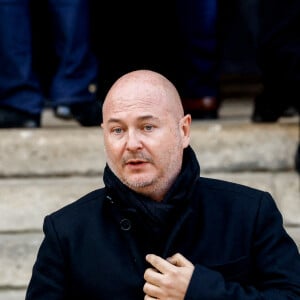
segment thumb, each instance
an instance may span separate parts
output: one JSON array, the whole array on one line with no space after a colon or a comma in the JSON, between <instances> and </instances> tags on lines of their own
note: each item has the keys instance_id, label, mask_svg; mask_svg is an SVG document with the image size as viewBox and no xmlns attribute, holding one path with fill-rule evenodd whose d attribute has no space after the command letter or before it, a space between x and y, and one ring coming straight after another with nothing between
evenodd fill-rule
<instances>
[{"instance_id":1,"label":"thumb","mask_svg":"<svg viewBox=\"0 0 300 300\"><path fill-rule=\"evenodd\" d=\"M168 258L167 257L167 261L176 266L181 267L192 267L193 265L192 263L181 254L179 253L177 253L172 256Z\"/></svg>"}]
</instances>

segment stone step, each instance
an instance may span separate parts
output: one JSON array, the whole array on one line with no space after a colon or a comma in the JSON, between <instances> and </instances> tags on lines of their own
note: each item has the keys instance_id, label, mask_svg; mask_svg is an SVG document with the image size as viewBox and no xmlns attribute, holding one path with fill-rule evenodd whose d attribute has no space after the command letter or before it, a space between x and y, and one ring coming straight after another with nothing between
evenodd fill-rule
<instances>
[{"instance_id":1,"label":"stone step","mask_svg":"<svg viewBox=\"0 0 300 300\"><path fill-rule=\"evenodd\" d=\"M0 201L0 233L23 232L34 232L41 231L44 216L77 199L83 195L93 190L103 186L101 175L92 177L42 178L6 179L0 181L1 198ZM236 182L264 190L270 192L274 198L283 215L285 224L289 226L300 226L300 206L299 175L294 172L245 172L243 173L216 173L202 174L205 176Z\"/></svg>"},{"instance_id":2,"label":"stone step","mask_svg":"<svg viewBox=\"0 0 300 300\"><path fill-rule=\"evenodd\" d=\"M256 124L251 122L250 118L253 107L253 100L249 98L241 98L237 99L226 99L221 103L219 120L205 121L194 120L192 127L192 144L200 161L202 170L207 172L224 171L228 172L268 170L286 170L294 168L294 156L299 138L299 116L281 118L277 123L265 124ZM68 176L73 175L101 175L105 162L101 128L82 128L73 120L62 120L54 117L53 112L49 109L45 109L42 120L42 128L37 130L14 129L6 130L0 129L0 177Z\"/></svg>"},{"instance_id":3,"label":"stone step","mask_svg":"<svg viewBox=\"0 0 300 300\"><path fill-rule=\"evenodd\" d=\"M12 289L6 288L8 289L4 289L0 290L0 300L24 300L25 298L25 294L26 290L24 288L18 289Z\"/></svg>"},{"instance_id":4,"label":"stone step","mask_svg":"<svg viewBox=\"0 0 300 300\"><path fill-rule=\"evenodd\" d=\"M268 171L289 170L294 169L294 160L297 144L299 140L298 123L278 123L269 125L245 123L207 122L195 121L192 126L191 143L199 159L203 171L208 172L224 171L229 172L236 172L270 170ZM1 142L0 147L0 177L68 176L75 175L101 175L105 164L105 158L102 137L102 132L100 128L79 128L63 128L56 130L49 128L34 130L1 130L0 135Z\"/></svg>"}]
</instances>

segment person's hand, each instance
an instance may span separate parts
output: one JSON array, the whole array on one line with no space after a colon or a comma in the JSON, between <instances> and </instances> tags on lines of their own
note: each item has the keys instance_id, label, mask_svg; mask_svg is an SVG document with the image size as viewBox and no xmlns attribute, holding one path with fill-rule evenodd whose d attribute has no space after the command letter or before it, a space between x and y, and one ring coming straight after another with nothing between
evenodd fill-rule
<instances>
[{"instance_id":1,"label":"person's hand","mask_svg":"<svg viewBox=\"0 0 300 300\"><path fill-rule=\"evenodd\" d=\"M192 274L194 270L194 265L181 254L177 253L171 257L166 260L160 257L153 254L146 255L147 262L151 264L154 268L149 268L145 270L144 276L145 282L143 290L145 294L145 300L157 299L166 300L183 300L185 296Z\"/></svg>"}]
</instances>

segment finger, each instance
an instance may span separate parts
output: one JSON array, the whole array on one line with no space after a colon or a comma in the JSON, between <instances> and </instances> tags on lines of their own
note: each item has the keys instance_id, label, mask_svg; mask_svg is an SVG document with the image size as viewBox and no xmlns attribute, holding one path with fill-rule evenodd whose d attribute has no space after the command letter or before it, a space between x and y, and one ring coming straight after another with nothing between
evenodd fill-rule
<instances>
[{"instance_id":1,"label":"finger","mask_svg":"<svg viewBox=\"0 0 300 300\"><path fill-rule=\"evenodd\" d=\"M156 300L157 298L152 297L148 295L145 295L144 300Z\"/></svg>"},{"instance_id":2,"label":"finger","mask_svg":"<svg viewBox=\"0 0 300 300\"><path fill-rule=\"evenodd\" d=\"M145 281L154 285L159 286L163 275L155 269L153 268L148 268L144 273L144 277Z\"/></svg>"},{"instance_id":3,"label":"finger","mask_svg":"<svg viewBox=\"0 0 300 300\"><path fill-rule=\"evenodd\" d=\"M147 256L146 254L146 261L152 265L155 268L159 271L164 274L165 273L173 267L171 263L170 263L166 260L156 255L152 254L148 254Z\"/></svg>"},{"instance_id":4,"label":"finger","mask_svg":"<svg viewBox=\"0 0 300 300\"><path fill-rule=\"evenodd\" d=\"M180 253L177 253L171 257L167 258L167 261L176 266L183 267L190 267L194 265Z\"/></svg>"},{"instance_id":5,"label":"finger","mask_svg":"<svg viewBox=\"0 0 300 300\"><path fill-rule=\"evenodd\" d=\"M146 282L143 287L143 290L146 295L150 297L154 297L155 299L159 298L159 297L161 293L161 292L160 288L147 282Z\"/></svg>"}]
</instances>

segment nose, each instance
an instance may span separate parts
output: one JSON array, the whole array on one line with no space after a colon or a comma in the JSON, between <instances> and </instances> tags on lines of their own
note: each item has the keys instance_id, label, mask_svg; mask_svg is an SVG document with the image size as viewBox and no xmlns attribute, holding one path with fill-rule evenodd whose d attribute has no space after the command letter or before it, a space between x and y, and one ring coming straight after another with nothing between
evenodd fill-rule
<instances>
[{"instance_id":1,"label":"nose","mask_svg":"<svg viewBox=\"0 0 300 300\"><path fill-rule=\"evenodd\" d=\"M131 151L135 151L142 148L142 144L140 135L135 131L134 130L130 131L129 129L127 136L126 147L127 150Z\"/></svg>"}]
</instances>

